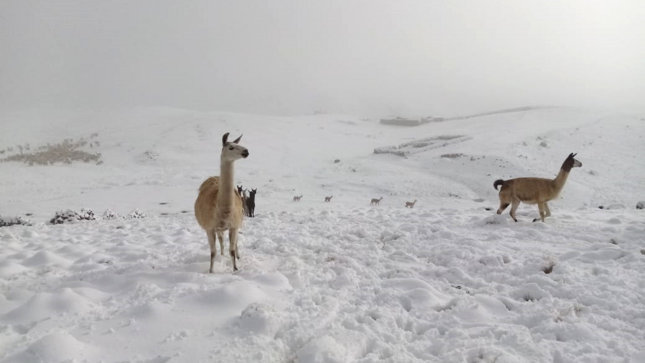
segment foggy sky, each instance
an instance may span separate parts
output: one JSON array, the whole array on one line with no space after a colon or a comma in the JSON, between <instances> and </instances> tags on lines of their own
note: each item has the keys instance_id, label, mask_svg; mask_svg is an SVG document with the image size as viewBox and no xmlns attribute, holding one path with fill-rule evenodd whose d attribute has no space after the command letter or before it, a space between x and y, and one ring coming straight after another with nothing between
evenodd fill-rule
<instances>
[{"instance_id":1,"label":"foggy sky","mask_svg":"<svg viewBox=\"0 0 645 363\"><path fill-rule=\"evenodd\" d=\"M645 2L612 0L524 1L513 0L415 1L350 0L346 1L260 1L80 0L58 1L0 0L0 107L38 107L46 104L67 107L104 106L108 107L160 105L203 110L215 110L275 114L302 114L319 110L357 114L449 115L528 105L562 105L645 112Z\"/></svg>"}]
</instances>

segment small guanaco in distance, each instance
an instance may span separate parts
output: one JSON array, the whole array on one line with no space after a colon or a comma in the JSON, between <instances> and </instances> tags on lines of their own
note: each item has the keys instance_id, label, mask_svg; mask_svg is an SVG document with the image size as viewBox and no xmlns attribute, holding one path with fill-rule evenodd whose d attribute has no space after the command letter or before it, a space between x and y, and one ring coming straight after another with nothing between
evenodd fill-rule
<instances>
[{"instance_id":1,"label":"small guanaco in distance","mask_svg":"<svg viewBox=\"0 0 645 363\"><path fill-rule=\"evenodd\" d=\"M325 202L331 202L332 197L333 199L333 194L332 196L326 197L325 198Z\"/></svg>"},{"instance_id":2,"label":"small guanaco in distance","mask_svg":"<svg viewBox=\"0 0 645 363\"><path fill-rule=\"evenodd\" d=\"M248 212L247 216L253 218L255 217L254 211L255 209L255 199L257 191L257 189L251 189L249 193L249 195L245 200L245 205L247 208L247 212Z\"/></svg>"},{"instance_id":3,"label":"small guanaco in distance","mask_svg":"<svg viewBox=\"0 0 645 363\"><path fill-rule=\"evenodd\" d=\"M370 203L370 205L379 205L381 200L384 198L382 197L379 199L373 198Z\"/></svg>"},{"instance_id":4,"label":"small guanaco in distance","mask_svg":"<svg viewBox=\"0 0 645 363\"><path fill-rule=\"evenodd\" d=\"M299 202L303 196L304 195L299 195L301 196L294 196L293 198L293 202Z\"/></svg>"},{"instance_id":5,"label":"small guanaco in distance","mask_svg":"<svg viewBox=\"0 0 645 363\"><path fill-rule=\"evenodd\" d=\"M249 216L247 205L247 197L248 199L247 190L245 189L243 189L243 185L238 185L237 188L239 196L242 198L243 210L244 217L245 216Z\"/></svg>"},{"instance_id":6,"label":"small guanaco in distance","mask_svg":"<svg viewBox=\"0 0 645 363\"><path fill-rule=\"evenodd\" d=\"M521 201L527 204L537 204L539 209L540 219L543 223L545 218L551 216L547 202L557 198L562 190L573 167L581 167L582 163L574 158L577 154L571 153L564 162L558 174L555 179L528 177L505 180L499 179L494 182L494 187L496 191L501 184L501 188L499 194L500 206L496 213L501 215L507 207L512 204L510 214L514 221L518 222L515 213ZM537 222L537 218L532 221Z\"/></svg>"},{"instance_id":7,"label":"small guanaco in distance","mask_svg":"<svg viewBox=\"0 0 645 363\"><path fill-rule=\"evenodd\" d=\"M417 201L416 199L412 202L406 202L405 207L408 208L412 209Z\"/></svg>"}]
</instances>

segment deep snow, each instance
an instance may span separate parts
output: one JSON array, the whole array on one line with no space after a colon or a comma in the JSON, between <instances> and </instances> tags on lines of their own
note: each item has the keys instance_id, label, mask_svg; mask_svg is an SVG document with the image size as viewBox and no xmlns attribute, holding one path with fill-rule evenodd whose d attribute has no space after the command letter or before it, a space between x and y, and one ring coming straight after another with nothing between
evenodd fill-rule
<instances>
[{"instance_id":1,"label":"deep snow","mask_svg":"<svg viewBox=\"0 0 645 363\"><path fill-rule=\"evenodd\" d=\"M0 212L4 217L30 214L35 226L0 227L0 358L2 362L350 362L645 362L645 217L635 206L645 186L645 119L639 116L607 114L573 109L535 110L401 128L351 116L325 115L286 118L164 109L144 109L102 113L85 113L66 118L53 115L4 115L1 122L22 124L0 134L0 148L25 143L53 143L98 133L104 165L79 164L29 167L15 163L0 163ZM197 187L205 177L217 174L222 133L244 134L241 143L250 150L250 158L236 162L236 184L258 189L256 219L247 219L240 242L241 270L233 275L229 259L218 256L214 274L207 274L209 254L206 238L191 215ZM538 208L521 205L517 224L508 215L494 216L497 202L494 179L524 176L554 177L569 152L577 152L583 167L573 171L560 198L550 203L553 216L544 223L531 223ZM53 226L44 224L58 210L92 208L98 217L108 208L124 216L137 207L148 214L147 219L116 219ZM408 157L373 153L374 149L399 147ZM382 197L381 206L369 207L369 199ZM405 201L419 200L414 209L404 209ZM302 194L302 201L294 204L291 197ZM322 200L334 194L331 204Z\"/></svg>"}]
</instances>

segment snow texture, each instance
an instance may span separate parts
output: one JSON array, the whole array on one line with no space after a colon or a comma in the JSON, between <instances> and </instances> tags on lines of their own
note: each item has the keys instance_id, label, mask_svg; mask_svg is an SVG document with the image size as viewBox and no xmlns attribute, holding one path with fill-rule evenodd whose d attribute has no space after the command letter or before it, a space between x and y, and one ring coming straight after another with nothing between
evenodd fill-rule
<instances>
[{"instance_id":1,"label":"snow texture","mask_svg":"<svg viewBox=\"0 0 645 363\"><path fill-rule=\"evenodd\" d=\"M0 363L27 362L326 362L548 363L589 362L644 363L645 359L645 221L641 210L627 208L645 184L644 150L645 124L640 118L567 109L532 110L401 128L349 116L327 115L282 118L163 109L149 109L93 116L110 122L88 122L86 114L54 130L75 130L76 135L51 134L52 140L99 133L104 165L79 164L31 167L18 163L0 163L0 196L4 213L18 215L35 209L32 226L14 225L0 230ZM222 133L244 134L241 144L250 150L250 158L236 162L236 185L257 185L260 190L256 218L246 219L240 237L240 271L233 273L230 258L217 254L214 274L207 274L210 253L206 237L191 212L200 182L217 173ZM584 167L573 170L560 198L549 203L552 214L545 222L532 223L538 207L521 205L516 224L507 214L495 215L498 202L492 181L523 176L554 177L569 152L576 152ZM147 211L147 218L105 218L91 223L49 224L49 216L61 207L84 208ZM28 120L20 133L0 136L0 142L30 142L53 122ZM444 135L463 135L462 142L421 146L401 157L373 152L384 145L404 145L405 152ZM382 197L380 206L369 206L370 199ZM413 209L405 208L405 201L419 200ZM46 187L34 187L37 180L47 180ZM294 195L305 195L300 203L291 202ZM334 194L333 203L325 203L323 197Z\"/></svg>"}]
</instances>

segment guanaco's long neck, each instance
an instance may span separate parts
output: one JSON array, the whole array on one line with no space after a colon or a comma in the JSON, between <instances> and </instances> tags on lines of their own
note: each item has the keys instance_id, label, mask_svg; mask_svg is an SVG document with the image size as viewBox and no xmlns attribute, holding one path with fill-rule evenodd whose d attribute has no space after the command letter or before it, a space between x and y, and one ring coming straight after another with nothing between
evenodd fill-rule
<instances>
[{"instance_id":1,"label":"guanaco's long neck","mask_svg":"<svg viewBox=\"0 0 645 363\"><path fill-rule=\"evenodd\" d=\"M566 162L565 163L560 170L560 171L554 180L554 184L555 188L558 192L561 191L565 184L569 175L571 168L570 166L569 168Z\"/></svg>"},{"instance_id":2,"label":"guanaco's long neck","mask_svg":"<svg viewBox=\"0 0 645 363\"><path fill-rule=\"evenodd\" d=\"M218 194L217 199L217 204L218 208L229 208L233 205L234 191L233 183L234 181L234 171L233 162L229 162L221 159L220 170L220 182Z\"/></svg>"}]
</instances>

